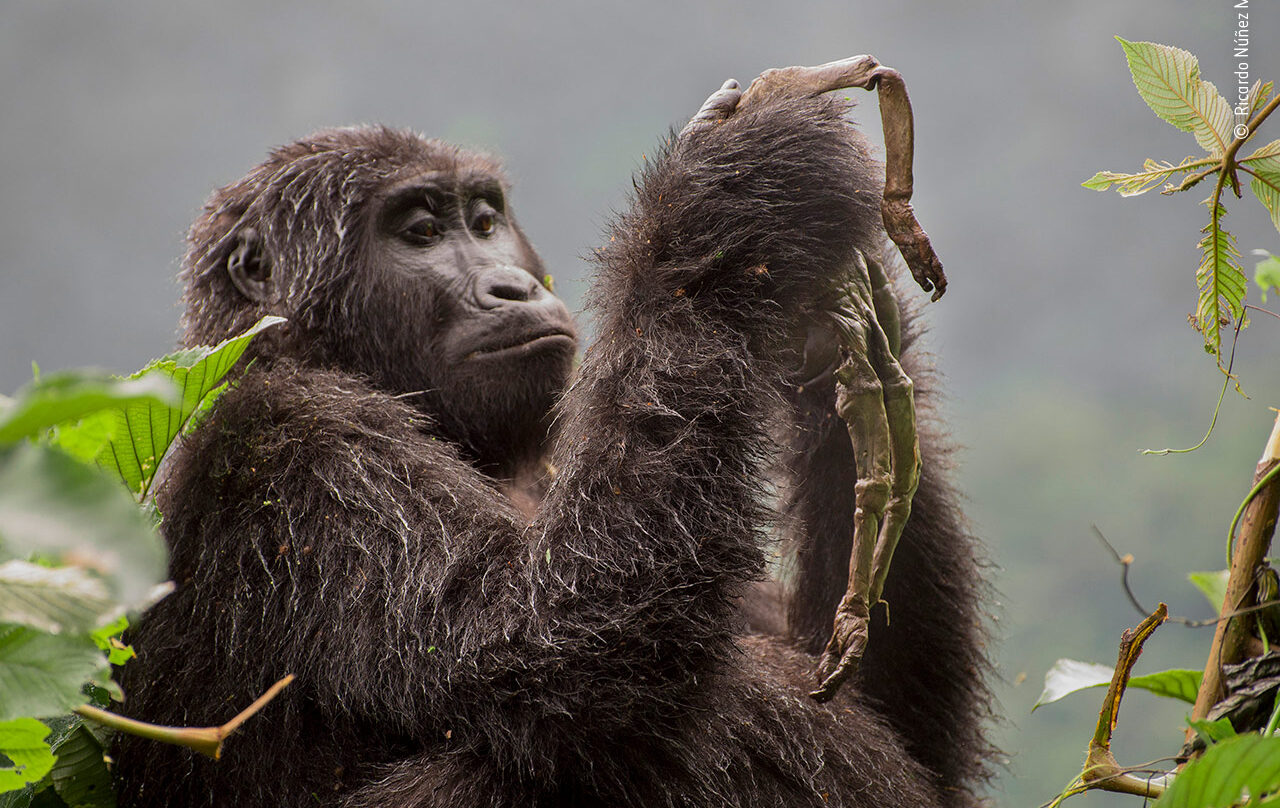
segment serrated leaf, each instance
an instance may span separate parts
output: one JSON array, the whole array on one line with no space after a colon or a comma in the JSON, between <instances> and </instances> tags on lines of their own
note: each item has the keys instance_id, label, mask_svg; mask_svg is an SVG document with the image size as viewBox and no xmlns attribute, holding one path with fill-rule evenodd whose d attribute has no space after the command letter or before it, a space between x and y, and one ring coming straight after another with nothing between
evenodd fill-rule
<instances>
[{"instance_id":1,"label":"serrated leaf","mask_svg":"<svg viewBox=\"0 0 1280 808\"><path fill-rule=\"evenodd\" d=\"M1220 613L1225 598L1227 583L1229 576L1229 570L1217 570L1219 571L1192 572L1187 575L1188 579L1206 598L1213 609L1215 614Z\"/></svg>"},{"instance_id":2,"label":"serrated leaf","mask_svg":"<svg viewBox=\"0 0 1280 808\"><path fill-rule=\"evenodd\" d=\"M258 333L285 321L282 317L267 316L243 333L223 341L216 346L189 349L156 360L129 378L140 379L156 376L169 379L181 390L177 407L136 402L110 411L104 416L112 421L110 428L104 428L102 418L90 418L82 426L60 429L55 441L60 445L67 445L81 455L85 452L86 434L89 440L107 438L94 457L99 464L118 475L139 500L145 499L160 463L171 444L187 425L192 417L207 410L212 403L209 399Z\"/></svg>"},{"instance_id":3,"label":"serrated leaf","mask_svg":"<svg viewBox=\"0 0 1280 808\"><path fill-rule=\"evenodd\" d=\"M85 636L51 635L20 626L0 626L0 721L29 716L41 717L59 715L87 702L80 689L86 680L101 680L109 671L101 653L91 639Z\"/></svg>"},{"instance_id":4,"label":"serrated leaf","mask_svg":"<svg viewBox=\"0 0 1280 808\"><path fill-rule=\"evenodd\" d=\"M123 613L123 607L114 600L103 580L78 567L51 568L15 559L0 563L0 622L24 625L54 634L66 632L86 633Z\"/></svg>"},{"instance_id":5,"label":"serrated leaf","mask_svg":"<svg viewBox=\"0 0 1280 808\"><path fill-rule=\"evenodd\" d=\"M1045 677L1045 687L1031 710L1053 702L1073 693L1086 689L1109 686L1115 669L1104 665L1063 658L1056 661ZM1160 696L1178 699L1190 703L1195 702L1202 674L1196 671L1177 669L1173 669L1146 675L1130 677L1127 687L1146 690Z\"/></svg>"},{"instance_id":6,"label":"serrated leaf","mask_svg":"<svg viewBox=\"0 0 1280 808\"><path fill-rule=\"evenodd\" d=\"M1205 235L1198 245L1202 252L1202 258L1197 270L1198 302L1192 324L1202 333L1206 351L1220 357L1220 325L1242 315L1247 281L1239 261L1240 255L1234 236L1221 226L1221 220L1226 212L1222 204L1216 204L1210 199L1206 204L1211 208L1211 221L1202 231Z\"/></svg>"},{"instance_id":7,"label":"serrated leaf","mask_svg":"<svg viewBox=\"0 0 1280 808\"><path fill-rule=\"evenodd\" d=\"M1273 89L1273 81L1268 81L1264 83L1260 80L1256 80L1250 89L1246 102L1248 106L1249 110L1248 114L1250 119L1260 110L1264 107L1269 100Z\"/></svg>"},{"instance_id":8,"label":"serrated leaf","mask_svg":"<svg viewBox=\"0 0 1280 808\"><path fill-rule=\"evenodd\" d=\"M1204 742L1207 747L1238 734L1231 723L1230 719L1224 716L1214 721L1202 720L1188 720L1188 724Z\"/></svg>"},{"instance_id":9,"label":"serrated leaf","mask_svg":"<svg viewBox=\"0 0 1280 808\"><path fill-rule=\"evenodd\" d=\"M1214 165L1217 161L1193 157L1187 157L1178 165L1147 158L1144 162L1143 171L1130 174L1107 171L1101 171L1083 183L1083 187L1101 191L1107 190L1115 186L1121 196L1133 196L1143 194L1162 182L1170 180L1175 174L1184 173Z\"/></svg>"},{"instance_id":10,"label":"serrated leaf","mask_svg":"<svg viewBox=\"0 0 1280 808\"><path fill-rule=\"evenodd\" d=\"M39 781L52 769L55 759L51 749L45 740L50 731L48 727L33 718L21 717L14 720L0 722L0 753L9 759L10 765L0 765L0 792L20 789L28 783Z\"/></svg>"},{"instance_id":11,"label":"serrated leaf","mask_svg":"<svg viewBox=\"0 0 1280 808\"><path fill-rule=\"evenodd\" d=\"M1255 265L1254 281L1260 290L1261 302L1266 303L1269 289L1280 292L1280 257L1269 255Z\"/></svg>"},{"instance_id":12,"label":"serrated leaf","mask_svg":"<svg viewBox=\"0 0 1280 808\"><path fill-rule=\"evenodd\" d=\"M35 436L56 424L85 417L100 410L136 404L172 405L178 402L178 391L169 380L159 377L132 379L119 379L92 370L81 370L46 374L19 390L12 399L8 399L0 413L0 445Z\"/></svg>"},{"instance_id":13,"label":"serrated leaf","mask_svg":"<svg viewBox=\"0 0 1280 808\"><path fill-rule=\"evenodd\" d=\"M1203 119L1203 125L1198 124L1192 129L1199 145L1213 156L1222 156L1234 139L1234 113L1228 101L1221 95L1212 82L1201 81L1195 100L1197 110Z\"/></svg>"},{"instance_id":14,"label":"serrated leaf","mask_svg":"<svg viewBox=\"0 0 1280 808\"><path fill-rule=\"evenodd\" d=\"M1124 50L1135 86L1146 103L1161 119L1184 131L1192 132L1201 146L1212 155L1221 156L1232 139L1233 115L1230 106L1213 85L1200 79L1198 61L1194 55L1182 49L1150 42L1132 42L1116 37Z\"/></svg>"},{"instance_id":15,"label":"serrated leaf","mask_svg":"<svg viewBox=\"0 0 1280 808\"><path fill-rule=\"evenodd\" d=\"M125 491L98 469L76 460L49 446L24 443L0 450L0 558L27 558L36 553L65 565L81 568L104 578L112 594L128 607L144 604L154 597L155 586L166 578L165 548L147 517Z\"/></svg>"},{"instance_id":16,"label":"serrated leaf","mask_svg":"<svg viewBox=\"0 0 1280 808\"><path fill-rule=\"evenodd\" d=\"M1250 187L1255 196L1267 209L1270 214L1273 225L1280 231L1280 141L1273 141L1238 161L1240 165L1248 169L1251 174Z\"/></svg>"},{"instance_id":17,"label":"serrated leaf","mask_svg":"<svg viewBox=\"0 0 1280 808\"><path fill-rule=\"evenodd\" d=\"M84 725L78 726L63 742L53 748L58 759L51 772L54 789L69 808L113 808L117 804L110 773L105 762L103 748L94 736Z\"/></svg>"},{"instance_id":18,"label":"serrated leaf","mask_svg":"<svg viewBox=\"0 0 1280 808\"><path fill-rule=\"evenodd\" d=\"M1201 757L1187 764L1155 804L1155 808L1226 808L1242 801L1246 794L1255 801L1263 796L1280 790L1280 737L1265 737L1250 733L1226 739L1209 747Z\"/></svg>"}]
</instances>

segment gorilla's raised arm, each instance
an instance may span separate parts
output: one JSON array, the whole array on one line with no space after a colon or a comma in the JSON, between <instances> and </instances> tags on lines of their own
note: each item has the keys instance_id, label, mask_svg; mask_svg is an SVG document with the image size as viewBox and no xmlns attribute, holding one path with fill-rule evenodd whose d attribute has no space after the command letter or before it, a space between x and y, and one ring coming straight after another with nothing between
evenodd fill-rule
<instances>
[{"instance_id":1,"label":"gorilla's raised arm","mask_svg":"<svg viewBox=\"0 0 1280 808\"><path fill-rule=\"evenodd\" d=\"M289 325L254 348L255 362L180 450L160 497L176 591L141 618L131 636L141 658L123 669L128 714L165 724L213 724L286 672L299 679L237 736L217 764L131 737L120 741L116 771L125 805L336 804L352 794L359 805L685 803L690 799L727 804L928 805L934 786L872 711L843 696L829 709L807 700L812 661L774 642L745 655L736 640L736 598L763 573L767 435L778 423L785 378L799 360L806 315L826 305L853 256L879 244L881 177L836 99L783 94L738 110L715 103L640 172L632 207L614 225L591 297L598 335L567 391L575 331L510 210L504 181L492 160L413 135L380 128L331 130L280 149L244 179L216 192L192 231L185 267L188 342L213 342L271 312L289 317Z\"/></svg>"}]
</instances>

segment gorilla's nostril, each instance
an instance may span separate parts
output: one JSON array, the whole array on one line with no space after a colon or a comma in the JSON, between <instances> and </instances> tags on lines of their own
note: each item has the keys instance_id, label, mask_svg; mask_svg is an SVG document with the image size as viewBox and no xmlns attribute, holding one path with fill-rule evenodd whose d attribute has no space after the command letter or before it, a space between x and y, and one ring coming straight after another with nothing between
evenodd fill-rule
<instances>
[{"instance_id":1,"label":"gorilla's nostril","mask_svg":"<svg viewBox=\"0 0 1280 808\"><path fill-rule=\"evenodd\" d=\"M512 267L502 267L486 271L478 280L476 289L478 301L483 308L493 308L501 305L505 302L528 302L537 298L542 288L534 278L526 271Z\"/></svg>"},{"instance_id":2,"label":"gorilla's nostril","mask_svg":"<svg viewBox=\"0 0 1280 808\"><path fill-rule=\"evenodd\" d=\"M528 300L530 293L530 289L526 286L519 285L507 282L501 282L490 287L487 293L492 296L503 300L524 301Z\"/></svg>"}]
</instances>

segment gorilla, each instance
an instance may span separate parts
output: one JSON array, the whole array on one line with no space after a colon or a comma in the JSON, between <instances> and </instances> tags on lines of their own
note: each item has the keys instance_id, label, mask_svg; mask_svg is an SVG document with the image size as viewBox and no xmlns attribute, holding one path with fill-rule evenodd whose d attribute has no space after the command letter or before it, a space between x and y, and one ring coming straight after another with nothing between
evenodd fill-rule
<instances>
[{"instance_id":1,"label":"gorilla","mask_svg":"<svg viewBox=\"0 0 1280 808\"><path fill-rule=\"evenodd\" d=\"M289 321L257 339L235 382L171 462L159 498L176 591L143 614L130 634L139 656L121 671L127 715L172 726L220 724L288 672L299 678L230 741L220 762L134 737L120 737L112 751L121 805L209 806L975 806L994 754L983 733L990 712L979 556L945 476L947 449L936 427L922 421L923 478L884 591L893 619L877 616L858 677L824 705L807 696L848 574L856 471L847 431L834 413L832 367L811 360L814 324L857 256L879 253L882 172L847 119L847 100L786 89L747 109L733 108L740 94L731 83L637 175L632 206L612 224L590 299L597 335L575 372L577 329L512 211L503 174L495 159L400 130L372 127L325 130L274 151L242 179L216 191L191 229L184 263L184 344L213 344L274 313ZM923 391L929 376L909 309L903 317L902 361ZM770 584L767 560L781 534L788 563Z\"/></svg>"}]
</instances>

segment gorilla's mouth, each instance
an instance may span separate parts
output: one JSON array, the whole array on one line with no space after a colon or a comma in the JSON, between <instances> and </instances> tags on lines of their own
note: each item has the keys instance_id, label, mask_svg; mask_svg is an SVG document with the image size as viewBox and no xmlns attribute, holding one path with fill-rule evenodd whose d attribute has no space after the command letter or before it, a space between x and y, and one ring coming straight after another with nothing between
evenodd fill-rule
<instances>
[{"instance_id":1,"label":"gorilla's mouth","mask_svg":"<svg viewBox=\"0 0 1280 808\"><path fill-rule=\"evenodd\" d=\"M571 349L576 344L574 335L563 329L553 328L519 335L513 339L503 339L468 352L464 357L464 362L476 359L531 353L545 348L566 347Z\"/></svg>"}]
</instances>

